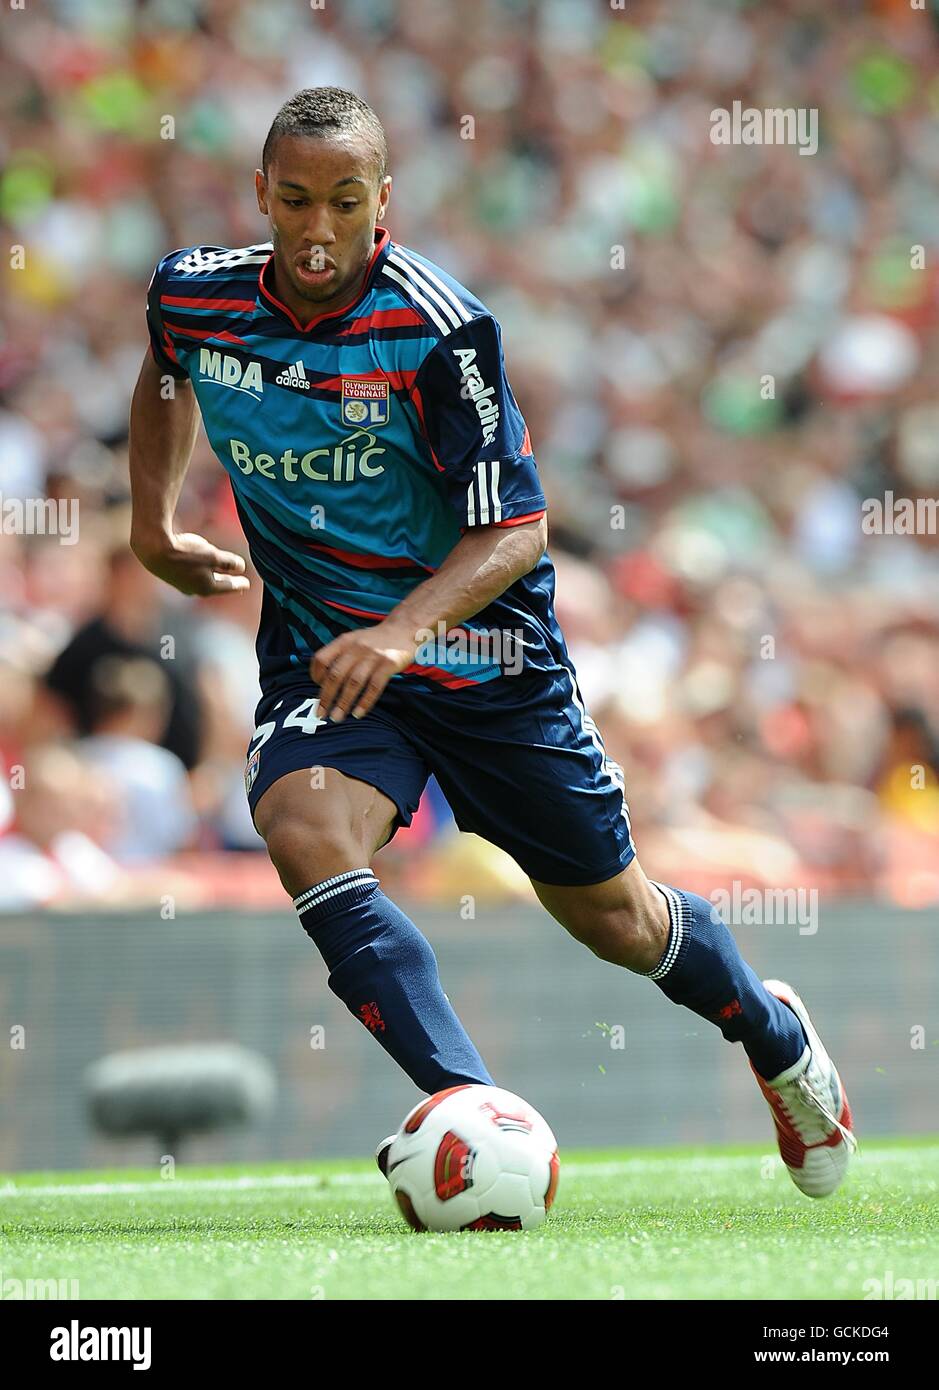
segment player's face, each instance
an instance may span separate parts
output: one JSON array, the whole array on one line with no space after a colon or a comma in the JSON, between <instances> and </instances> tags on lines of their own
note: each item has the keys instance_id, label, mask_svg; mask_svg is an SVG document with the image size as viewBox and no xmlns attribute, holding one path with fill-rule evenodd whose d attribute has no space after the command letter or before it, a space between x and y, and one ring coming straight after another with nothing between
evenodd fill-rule
<instances>
[{"instance_id":1,"label":"player's face","mask_svg":"<svg viewBox=\"0 0 939 1390\"><path fill-rule=\"evenodd\" d=\"M390 190L389 176L379 185L373 152L366 142L355 138L330 139L284 136L276 143L266 179L261 170L255 173L259 210L270 218L277 295L300 319L338 307L355 295L374 246L374 227L384 213Z\"/></svg>"}]
</instances>

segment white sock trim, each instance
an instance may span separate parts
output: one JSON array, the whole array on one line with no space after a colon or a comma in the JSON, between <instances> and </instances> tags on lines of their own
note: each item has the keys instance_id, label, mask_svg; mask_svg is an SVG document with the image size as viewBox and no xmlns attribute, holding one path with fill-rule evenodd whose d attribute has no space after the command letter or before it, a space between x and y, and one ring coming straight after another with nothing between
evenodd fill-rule
<instances>
[{"instance_id":1,"label":"white sock trim","mask_svg":"<svg viewBox=\"0 0 939 1390\"><path fill-rule=\"evenodd\" d=\"M298 914L308 910L352 887L366 885L372 883L377 884L378 880L370 868L364 867L344 872L331 877L309 888L293 900L293 905Z\"/></svg>"},{"instance_id":2,"label":"white sock trim","mask_svg":"<svg viewBox=\"0 0 939 1390\"><path fill-rule=\"evenodd\" d=\"M651 884L661 892L668 906L670 925L669 939L664 953L656 967L651 972L639 972L643 977L655 980L663 978L673 966L677 958L685 933L681 901L675 891L667 886L649 879Z\"/></svg>"}]
</instances>

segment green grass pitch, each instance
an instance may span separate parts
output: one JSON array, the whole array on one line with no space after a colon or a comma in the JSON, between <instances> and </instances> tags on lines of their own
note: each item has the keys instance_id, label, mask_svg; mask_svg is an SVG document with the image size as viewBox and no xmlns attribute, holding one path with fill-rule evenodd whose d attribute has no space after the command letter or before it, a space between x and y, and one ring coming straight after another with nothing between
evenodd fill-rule
<instances>
[{"instance_id":1,"label":"green grass pitch","mask_svg":"<svg viewBox=\"0 0 939 1390\"><path fill-rule=\"evenodd\" d=\"M811 1201L795 1191L777 1156L756 1148L563 1152L559 1197L546 1225L534 1233L413 1234L400 1222L383 1178L364 1160L189 1169L180 1166L170 1182L144 1170L0 1176L0 1279L11 1298L10 1280L77 1280L79 1299L673 1299L677 1298L864 1299L872 1280L918 1280L939 1283L939 1139L867 1142L842 1191L825 1201Z\"/></svg>"}]
</instances>

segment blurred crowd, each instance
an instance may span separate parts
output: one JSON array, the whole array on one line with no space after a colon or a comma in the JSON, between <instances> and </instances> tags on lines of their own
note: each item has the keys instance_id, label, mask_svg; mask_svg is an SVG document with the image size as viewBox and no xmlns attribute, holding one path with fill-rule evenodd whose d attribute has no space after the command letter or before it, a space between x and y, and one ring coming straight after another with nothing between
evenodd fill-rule
<instances>
[{"instance_id":1,"label":"blurred crowd","mask_svg":"<svg viewBox=\"0 0 939 1390\"><path fill-rule=\"evenodd\" d=\"M259 596L187 600L147 576L127 550L127 411L146 342L145 293L154 265L169 249L201 243L238 246L267 239L252 188L262 142L277 107L299 87L340 84L365 95L387 125L394 183L387 222L394 238L438 261L482 297L502 321L510 379L531 431L549 505L550 553L558 569L558 610L589 707L625 774L641 857L649 871L693 886L696 874L880 892L913 906L939 899L939 537L866 533L864 499L939 496L939 26L904 0L751 3L565 0L331 0L321 8L291 0L55 0L4 17L0 220L25 260L4 272L0 362L0 494L79 501L79 543L0 529L0 758L0 906L127 900L174 882L157 865L174 856L181 894L199 895L191 856L261 849L243 801L242 771L258 693L253 646ZM505 857L455 833L439 797L430 794L413 828L382 853L378 869L416 894L446 896L467 873L492 894L524 891ZM711 110L753 106L818 108L819 149L711 143ZM177 524L244 553L224 474L201 432Z\"/></svg>"}]
</instances>

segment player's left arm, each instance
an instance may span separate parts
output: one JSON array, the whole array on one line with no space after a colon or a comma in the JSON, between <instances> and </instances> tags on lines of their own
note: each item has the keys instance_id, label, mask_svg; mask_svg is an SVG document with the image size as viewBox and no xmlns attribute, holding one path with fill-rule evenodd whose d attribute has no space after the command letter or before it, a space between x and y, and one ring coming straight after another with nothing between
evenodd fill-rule
<instances>
[{"instance_id":1,"label":"player's left arm","mask_svg":"<svg viewBox=\"0 0 939 1390\"><path fill-rule=\"evenodd\" d=\"M439 341L417 373L412 393L433 458L464 534L433 576L418 586L378 625L347 633L323 647L312 660L312 675L321 686L320 709L335 721L350 713L359 718L373 706L392 676L411 665L427 631L455 626L478 613L536 565L547 545L546 503L540 485L527 429L506 378L499 326L490 315L476 319Z\"/></svg>"},{"instance_id":2,"label":"player's left arm","mask_svg":"<svg viewBox=\"0 0 939 1390\"><path fill-rule=\"evenodd\" d=\"M391 676L412 665L425 631L436 632L440 621L449 629L477 613L533 568L546 549L548 524L544 512L539 519L508 528L492 525L476 528L463 536L434 575L420 585L379 624L343 634L319 650L312 662L312 675L320 685L320 710L337 722L349 712L359 718L375 704Z\"/></svg>"}]
</instances>

